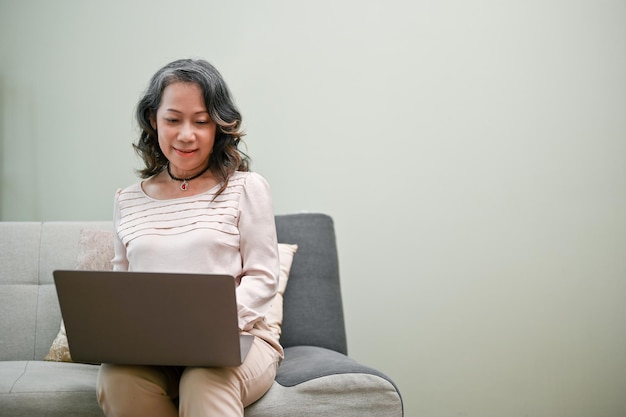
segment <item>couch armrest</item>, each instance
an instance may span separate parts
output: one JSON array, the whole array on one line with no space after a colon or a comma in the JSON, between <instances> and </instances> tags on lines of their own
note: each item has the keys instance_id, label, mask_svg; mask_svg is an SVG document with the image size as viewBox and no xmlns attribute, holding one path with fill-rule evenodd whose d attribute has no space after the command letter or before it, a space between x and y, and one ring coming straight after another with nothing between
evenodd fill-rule
<instances>
[{"instance_id":1,"label":"couch armrest","mask_svg":"<svg viewBox=\"0 0 626 417\"><path fill-rule=\"evenodd\" d=\"M268 392L258 401L246 408L246 416L254 417L269 416L296 416L319 417L335 416L352 417L402 417L404 413L402 399L396 385L386 376L374 369L362 365L342 353L322 347L305 345L285 347L285 357L278 370L274 383Z\"/></svg>"},{"instance_id":2,"label":"couch armrest","mask_svg":"<svg viewBox=\"0 0 626 417\"><path fill-rule=\"evenodd\" d=\"M318 378L331 375L355 373L367 374L377 376L386 380L397 388L395 384L389 377L377 370L363 365L351 358L341 353L324 348L313 346L295 346L293 347L285 348L285 357L278 370L276 378L276 382L283 386L290 387Z\"/></svg>"}]
</instances>

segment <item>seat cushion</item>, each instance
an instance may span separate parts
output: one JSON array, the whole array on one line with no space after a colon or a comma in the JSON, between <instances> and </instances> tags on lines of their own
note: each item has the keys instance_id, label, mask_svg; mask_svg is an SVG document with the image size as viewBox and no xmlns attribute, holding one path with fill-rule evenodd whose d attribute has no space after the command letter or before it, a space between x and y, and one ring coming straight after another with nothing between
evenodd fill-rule
<instances>
[{"instance_id":1,"label":"seat cushion","mask_svg":"<svg viewBox=\"0 0 626 417\"><path fill-rule=\"evenodd\" d=\"M103 415L96 401L96 382L98 370L98 366L81 364L38 361L2 361L0 365L0 408L2 416L22 417L43 415L51 417L59 417L76 416L84 417L93 416L102 417Z\"/></svg>"},{"instance_id":2,"label":"seat cushion","mask_svg":"<svg viewBox=\"0 0 626 417\"><path fill-rule=\"evenodd\" d=\"M304 346L286 349L286 355L276 380L266 395L245 410L246 417L317 416L358 417L366 416L389 417L402 417L402 401L393 384L381 374L369 368L362 366L342 354L321 348ZM78 417L103 416L97 404L95 392L98 366L82 364L40 361L0 361L0 415L18 417L44 415L54 417L74 416ZM302 366L306 361L312 366Z\"/></svg>"}]
</instances>

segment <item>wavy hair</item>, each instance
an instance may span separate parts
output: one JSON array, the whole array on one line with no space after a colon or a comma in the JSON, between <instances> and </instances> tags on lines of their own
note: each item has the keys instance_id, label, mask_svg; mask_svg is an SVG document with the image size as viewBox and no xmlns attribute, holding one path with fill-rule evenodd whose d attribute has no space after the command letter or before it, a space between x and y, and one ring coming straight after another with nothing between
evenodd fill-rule
<instances>
[{"instance_id":1,"label":"wavy hair","mask_svg":"<svg viewBox=\"0 0 626 417\"><path fill-rule=\"evenodd\" d=\"M140 130L139 140L132 146L142 159L146 167L137 171L141 178L149 178L161 172L169 162L159 147L157 132L153 127L151 122L155 117L161 102L164 89L169 85L177 82L192 83L197 85L201 88L206 108L212 120L217 126L214 146L209 161L209 170L223 184L217 193L218 196L226 187L230 176L236 171L249 171L250 158L238 147L244 134L241 129L242 117L233 100L226 84L218 70L205 60L181 59L169 63L155 73L150 82L148 87L136 108L136 117Z\"/></svg>"}]
</instances>

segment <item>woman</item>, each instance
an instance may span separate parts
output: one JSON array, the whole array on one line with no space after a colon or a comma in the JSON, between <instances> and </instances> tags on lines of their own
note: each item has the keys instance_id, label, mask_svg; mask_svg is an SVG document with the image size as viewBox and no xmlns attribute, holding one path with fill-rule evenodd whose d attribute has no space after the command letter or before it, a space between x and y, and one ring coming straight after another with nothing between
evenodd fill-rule
<instances>
[{"instance_id":1,"label":"woman","mask_svg":"<svg viewBox=\"0 0 626 417\"><path fill-rule=\"evenodd\" d=\"M146 165L139 173L144 180L116 193L114 219L116 235L114 270L228 274L236 277L239 329L255 336L255 341L243 364L233 368L197 368L102 365L98 379L98 402L108 417L127 416L243 416L243 409L261 397L271 386L283 353L275 334L267 326L264 317L276 293L279 265L276 234L272 202L268 184L260 175L248 171L248 157L237 148L241 138L241 117L219 72L204 60L178 60L165 66L154 75L135 113L142 133L134 147Z\"/></svg>"}]
</instances>

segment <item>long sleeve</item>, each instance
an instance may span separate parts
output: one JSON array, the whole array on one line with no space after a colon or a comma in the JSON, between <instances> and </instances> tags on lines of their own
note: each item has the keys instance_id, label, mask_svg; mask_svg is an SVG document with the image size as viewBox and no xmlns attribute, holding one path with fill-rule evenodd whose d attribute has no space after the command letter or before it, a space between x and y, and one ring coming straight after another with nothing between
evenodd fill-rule
<instances>
[{"instance_id":1,"label":"long sleeve","mask_svg":"<svg viewBox=\"0 0 626 417\"><path fill-rule=\"evenodd\" d=\"M247 179L239 203L239 220L238 227L240 235L240 248L243 270L243 275L239 277L240 283L237 289L237 297L239 308L239 327L243 330L249 330L256 321L263 319L275 296L278 285L279 264L278 251L273 205L269 185L260 175L250 174Z\"/></svg>"}]
</instances>

